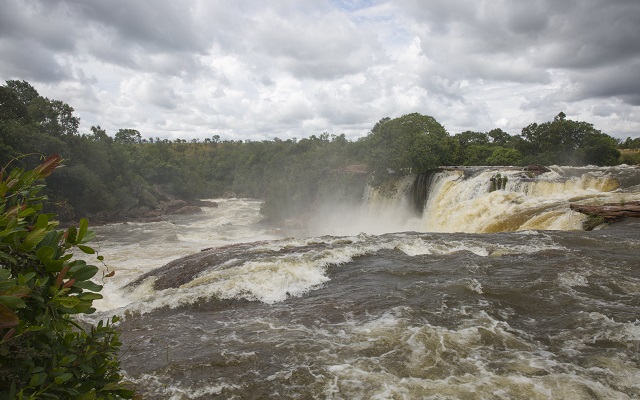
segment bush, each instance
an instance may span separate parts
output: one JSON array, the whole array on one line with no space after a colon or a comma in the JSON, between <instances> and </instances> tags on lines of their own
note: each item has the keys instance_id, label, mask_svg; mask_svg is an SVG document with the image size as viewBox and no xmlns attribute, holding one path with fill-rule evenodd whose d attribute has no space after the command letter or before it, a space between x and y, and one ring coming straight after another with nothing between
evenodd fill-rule
<instances>
[{"instance_id":1,"label":"bush","mask_svg":"<svg viewBox=\"0 0 640 400\"><path fill-rule=\"evenodd\" d=\"M117 354L120 347L119 334L115 328L116 317L85 329L73 319L73 315L94 313L93 300L103 298L98 292L103 288L90 280L98 271L98 267L74 258L71 251L76 249L88 254L96 254L87 244L94 236L83 218L77 228L72 226L65 230L57 230L58 223L52 214L42 213L44 197L38 195L44 186L42 179L48 176L59 166L61 159L58 155L47 158L41 165L29 172L17 167L7 174L4 167L0 172L0 288L0 399L42 399L102 399L133 398L134 394L121 379ZM101 263L102 257L96 256Z\"/></svg>"}]
</instances>

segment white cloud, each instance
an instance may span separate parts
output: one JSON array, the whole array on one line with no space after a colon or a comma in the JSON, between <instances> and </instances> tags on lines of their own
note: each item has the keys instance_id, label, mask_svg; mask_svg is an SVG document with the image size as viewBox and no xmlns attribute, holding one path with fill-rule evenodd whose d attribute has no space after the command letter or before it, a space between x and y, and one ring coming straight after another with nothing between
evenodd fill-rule
<instances>
[{"instance_id":1,"label":"white cloud","mask_svg":"<svg viewBox=\"0 0 640 400\"><path fill-rule=\"evenodd\" d=\"M0 0L0 79L27 79L45 96L69 102L81 117L81 131L100 123L111 135L121 128L137 128L145 137L204 138L216 134L231 139L299 138L326 131L354 138L365 135L379 119L417 112L433 116L453 134L465 130L486 131L499 126L514 135L531 122L549 121L561 110L569 117L593 123L598 129L621 138L640 134L640 41L640 5L637 1L557 0L516 1L504 0L329 0L309 2L282 0L265 3L255 0L126 1L74 0Z\"/></svg>"}]
</instances>

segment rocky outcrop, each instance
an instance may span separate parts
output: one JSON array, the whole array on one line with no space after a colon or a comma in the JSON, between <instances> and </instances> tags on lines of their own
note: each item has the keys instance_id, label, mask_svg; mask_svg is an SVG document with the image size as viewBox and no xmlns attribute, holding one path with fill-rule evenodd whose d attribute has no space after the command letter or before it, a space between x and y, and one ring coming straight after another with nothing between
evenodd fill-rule
<instances>
[{"instance_id":1,"label":"rocky outcrop","mask_svg":"<svg viewBox=\"0 0 640 400\"><path fill-rule=\"evenodd\" d=\"M172 213L189 205L188 204L187 202L183 200L171 200L163 204L162 208L168 213Z\"/></svg>"},{"instance_id":2,"label":"rocky outcrop","mask_svg":"<svg viewBox=\"0 0 640 400\"><path fill-rule=\"evenodd\" d=\"M570 209L578 212L592 216L601 216L608 222L617 221L629 217L636 218L640 218L640 201L632 201L634 202L620 203L618 204L612 203L601 205L590 205L570 204Z\"/></svg>"},{"instance_id":3,"label":"rocky outcrop","mask_svg":"<svg viewBox=\"0 0 640 400\"><path fill-rule=\"evenodd\" d=\"M640 201L630 201L632 202L620 203L610 203L602 205L590 205L570 204L570 209L587 215L591 218L585 222L585 230L591 230L596 226L603 223L611 223L620 221L626 218L640 218Z\"/></svg>"}]
</instances>

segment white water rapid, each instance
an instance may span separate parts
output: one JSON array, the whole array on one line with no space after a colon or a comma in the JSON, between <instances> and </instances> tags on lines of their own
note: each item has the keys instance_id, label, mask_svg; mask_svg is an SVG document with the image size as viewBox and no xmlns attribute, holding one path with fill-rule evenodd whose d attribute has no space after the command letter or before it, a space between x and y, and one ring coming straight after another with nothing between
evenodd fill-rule
<instances>
[{"instance_id":1,"label":"white water rapid","mask_svg":"<svg viewBox=\"0 0 640 400\"><path fill-rule=\"evenodd\" d=\"M445 170L431 175L423 187L415 187L416 177L405 177L376 189L369 187L365 196L365 207L369 221L394 220L392 227L420 232L456 232L479 233L504 232L527 230L580 230L587 216L568 209L570 203L597 204L638 200L640 195L637 191L627 190L620 185L625 173L638 171L633 167L597 168L571 168L553 167L550 171L537 176L530 175L518 169L508 168L458 168ZM414 205L422 212L416 212L411 208L412 197L420 190L425 191L426 203ZM501 178L502 185L498 188L491 182Z\"/></svg>"}]
</instances>

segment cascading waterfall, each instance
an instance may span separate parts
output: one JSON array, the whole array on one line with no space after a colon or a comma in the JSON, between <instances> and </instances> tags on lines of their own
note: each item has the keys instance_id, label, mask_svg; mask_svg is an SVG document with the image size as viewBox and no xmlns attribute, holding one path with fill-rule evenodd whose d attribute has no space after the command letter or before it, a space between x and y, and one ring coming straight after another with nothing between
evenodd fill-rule
<instances>
[{"instance_id":1,"label":"cascading waterfall","mask_svg":"<svg viewBox=\"0 0 640 400\"><path fill-rule=\"evenodd\" d=\"M613 172L606 169L589 169L553 167L550 171L538 175L515 168L462 168L458 167L418 176L405 176L380 188L369 187L365 196L365 203L369 210L379 214L392 212L403 217L412 224L407 229L425 232L466 232L475 233L504 232L524 230L580 230L586 217L569 209L569 203L578 201L599 202L624 201L625 197L619 190L621 184ZM410 219L408 210L420 210L420 222Z\"/></svg>"}]
</instances>

